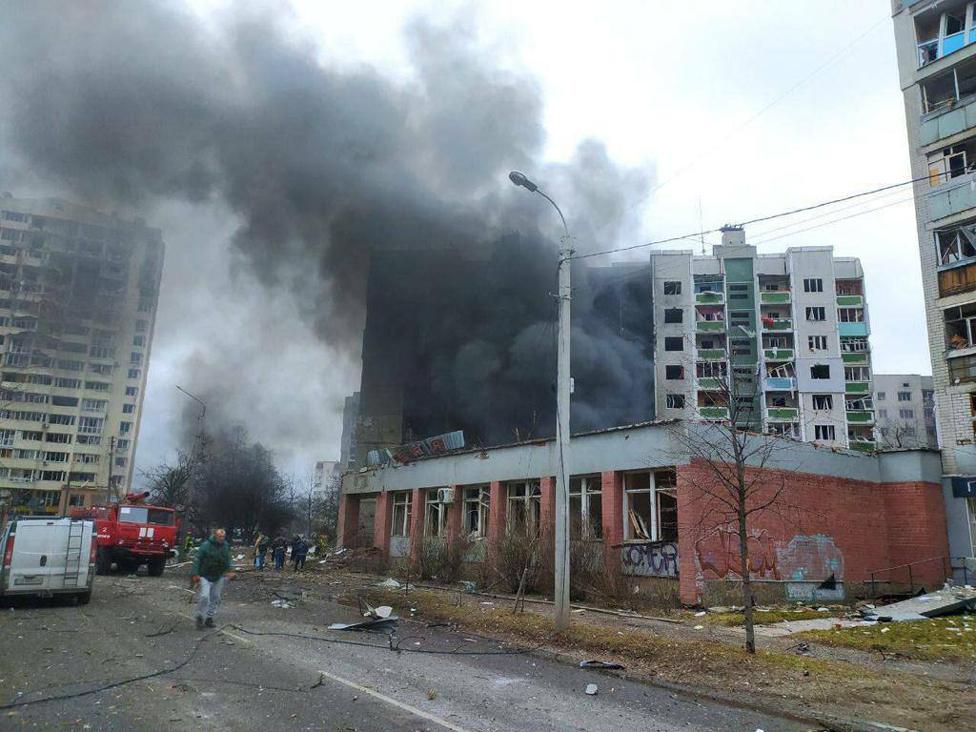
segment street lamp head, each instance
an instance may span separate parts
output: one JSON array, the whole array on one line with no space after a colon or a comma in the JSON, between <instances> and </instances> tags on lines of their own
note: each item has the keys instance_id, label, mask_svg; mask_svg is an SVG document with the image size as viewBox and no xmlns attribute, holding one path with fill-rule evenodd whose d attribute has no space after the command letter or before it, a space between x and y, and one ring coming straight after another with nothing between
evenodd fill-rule
<instances>
[{"instance_id":1,"label":"street lamp head","mask_svg":"<svg viewBox=\"0 0 976 732\"><path fill-rule=\"evenodd\" d=\"M537 191L538 187L522 173L517 171L511 171L509 174L509 178L514 185L523 187L532 192Z\"/></svg>"}]
</instances>

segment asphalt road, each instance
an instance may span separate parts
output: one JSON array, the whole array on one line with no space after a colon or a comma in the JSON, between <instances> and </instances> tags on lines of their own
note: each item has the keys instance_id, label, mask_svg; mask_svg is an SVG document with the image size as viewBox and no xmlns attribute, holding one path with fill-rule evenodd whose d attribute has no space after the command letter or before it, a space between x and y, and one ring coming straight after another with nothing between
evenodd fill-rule
<instances>
[{"instance_id":1,"label":"asphalt road","mask_svg":"<svg viewBox=\"0 0 976 732\"><path fill-rule=\"evenodd\" d=\"M75 607L49 602L18 603L0 610L0 704L17 704L0 710L0 729L185 730L345 730L366 731L585 730L621 732L628 730L742 730L746 732L808 729L808 725L676 694L660 688L548 660L496 642L411 621L400 621L398 633L399 653L390 650L388 639L382 635L327 631L329 622L357 620L357 611L333 602L326 583L308 583L287 575L281 585L246 576L228 586L216 631L198 632L193 626L185 577L170 573L159 578L98 577L91 605ZM275 591L299 600L288 610L271 606ZM108 688L109 684L162 671L168 672ZM590 682L599 686L597 696L583 692ZM79 696L24 704L72 694Z\"/></svg>"}]
</instances>

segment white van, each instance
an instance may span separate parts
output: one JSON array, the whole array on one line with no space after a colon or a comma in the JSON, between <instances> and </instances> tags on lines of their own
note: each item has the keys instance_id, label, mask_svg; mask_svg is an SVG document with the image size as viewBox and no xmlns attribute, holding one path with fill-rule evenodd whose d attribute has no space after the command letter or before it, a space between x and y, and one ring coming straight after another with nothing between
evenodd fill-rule
<instances>
[{"instance_id":1,"label":"white van","mask_svg":"<svg viewBox=\"0 0 976 732\"><path fill-rule=\"evenodd\" d=\"M82 605L90 600L95 571L96 544L93 521L67 518L13 518L0 534L0 545L3 549L3 559L0 568L0 593L1 597L32 595L47 597L55 595L75 595Z\"/></svg>"}]
</instances>

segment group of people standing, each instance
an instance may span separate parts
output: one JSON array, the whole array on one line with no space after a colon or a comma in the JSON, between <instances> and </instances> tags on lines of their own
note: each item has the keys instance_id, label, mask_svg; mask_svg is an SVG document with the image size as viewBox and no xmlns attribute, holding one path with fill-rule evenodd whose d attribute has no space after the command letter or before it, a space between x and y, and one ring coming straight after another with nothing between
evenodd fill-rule
<instances>
[{"instance_id":1,"label":"group of people standing","mask_svg":"<svg viewBox=\"0 0 976 732\"><path fill-rule=\"evenodd\" d=\"M254 562L255 568L261 570L265 568L267 553L271 552L275 570L281 570L284 566L286 551L290 548L290 559L294 567L294 572L304 568L309 549L309 545L303 536L297 535L290 542L280 535L273 540L267 536L259 534L254 546L255 556Z\"/></svg>"}]
</instances>

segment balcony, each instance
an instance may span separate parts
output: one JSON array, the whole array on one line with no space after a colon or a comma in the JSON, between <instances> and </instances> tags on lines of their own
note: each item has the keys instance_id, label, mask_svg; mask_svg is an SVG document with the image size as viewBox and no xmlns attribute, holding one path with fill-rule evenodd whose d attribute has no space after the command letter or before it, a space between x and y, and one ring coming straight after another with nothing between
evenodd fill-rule
<instances>
[{"instance_id":1,"label":"balcony","mask_svg":"<svg viewBox=\"0 0 976 732\"><path fill-rule=\"evenodd\" d=\"M844 364L868 364L868 354L865 352L856 352L854 353L842 353L842 360Z\"/></svg>"},{"instance_id":2,"label":"balcony","mask_svg":"<svg viewBox=\"0 0 976 732\"><path fill-rule=\"evenodd\" d=\"M864 381L858 382L846 382L845 387L845 392L849 394L865 394L870 393L870 382Z\"/></svg>"},{"instance_id":3,"label":"balcony","mask_svg":"<svg viewBox=\"0 0 976 732\"><path fill-rule=\"evenodd\" d=\"M793 422L797 420L799 412L797 407L769 407L767 410L767 421L772 422Z\"/></svg>"},{"instance_id":4,"label":"balcony","mask_svg":"<svg viewBox=\"0 0 976 732\"><path fill-rule=\"evenodd\" d=\"M765 391L796 391L796 379L792 377L765 377L763 381Z\"/></svg>"},{"instance_id":5,"label":"balcony","mask_svg":"<svg viewBox=\"0 0 976 732\"><path fill-rule=\"evenodd\" d=\"M765 332L783 332L792 331L793 328L792 319L774 319L762 318L762 330Z\"/></svg>"},{"instance_id":6,"label":"balcony","mask_svg":"<svg viewBox=\"0 0 976 732\"><path fill-rule=\"evenodd\" d=\"M767 361L792 361L796 355L792 348L763 348L764 359Z\"/></svg>"},{"instance_id":7,"label":"balcony","mask_svg":"<svg viewBox=\"0 0 976 732\"><path fill-rule=\"evenodd\" d=\"M931 112L920 122L920 144L927 145L976 126L976 98L971 97Z\"/></svg>"},{"instance_id":8,"label":"balcony","mask_svg":"<svg viewBox=\"0 0 976 732\"><path fill-rule=\"evenodd\" d=\"M788 291L764 291L760 292L760 303L764 305L776 305L789 304L791 301L791 292L787 290Z\"/></svg>"},{"instance_id":9,"label":"balcony","mask_svg":"<svg viewBox=\"0 0 976 732\"><path fill-rule=\"evenodd\" d=\"M726 331L726 324L724 320L698 320L696 323L696 331L699 333L721 333Z\"/></svg>"},{"instance_id":10,"label":"balcony","mask_svg":"<svg viewBox=\"0 0 976 732\"><path fill-rule=\"evenodd\" d=\"M720 292L705 291L695 293L695 303L699 305L704 305L708 304L713 305L720 304L724 304L725 300L724 293Z\"/></svg>"},{"instance_id":11,"label":"balcony","mask_svg":"<svg viewBox=\"0 0 976 732\"><path fill-rule=\"evenodd\" d=\"M953 179L945 186L946 190L937 189L930 193L927 200L929 215L930 220L937 220L966 210L976 206L976 193L970 185L960 185L959 180Z\"/></svg>"},{"instance_id":12,"label":"balcony","mask_svg":"<svg viewBox=\"0 0 976 732\"><path fill-rule=\"evenodd\" d=\"M708 407L699 407L698 410L702 419L715 420L729 419L729 410L727 407L713 406Z\"/></svg>"},{"instance_id":13,"label":"balcony","mask_svg":"<svg viewBox=\"0 0 976 732\"><path fill-rule=\"evenodd\" d=\"M838 295L836 298L836 305L843 307L863 307L864 299L862 295Z\"/></svg>"},{"instance_id":14,"label":"balcony","mask_svg":"<svg viewBox=\"0 0 976 732\"><path fill-rule=\"evenodd\" d=\"M699 377L697 380L698 389L709 391L719 390L723 388L723 380L716 377Z\"/></svg>"},{"instance_id":15,"label":"balcony","mask_svg":"<svg viewBox=\"0 0 976 732\"><path fill-rule=\"evenodd\" d=\"M699 349L697 352L697 359L705 361L720 361L726 359L726 353L725 349L715 348L709 349Z\"/></svg>"},{"instance_id":16,"label":"balcony","mask_svg":"<svg viewBox=\"0 0 976 732\"><path fill-rule=\"evenodd\" d=\"M870 410L849 410L846 412L848 423L864 424L872 424L874 421L874 412Z\"/></svg>"},{"instance_id":17,"label":"balcony","mask_svg":"<svg viewBox=\"0 0 976 732\"><path fill-rule=\"evenodd\" d=\"M868 336L868 327L866 322L840 322L838 325L838 332L841 337Z\"/></svg>"}]
</instances>

